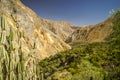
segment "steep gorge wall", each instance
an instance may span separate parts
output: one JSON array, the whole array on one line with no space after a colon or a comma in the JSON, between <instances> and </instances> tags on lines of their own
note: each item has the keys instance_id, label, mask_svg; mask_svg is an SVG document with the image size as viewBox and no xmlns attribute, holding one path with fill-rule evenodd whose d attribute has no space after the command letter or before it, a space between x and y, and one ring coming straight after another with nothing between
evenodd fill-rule
<instances>
[{"instance_id":1,"label":"steep gorge wall","mask_svg":"<svg viewBox=\"0 0 120 80\"><path fill-rule=\"evenodd\" d=\"M87 43L92 42L101 42L105 41L106 38L113 32L112 27L113 26L112 22L112 18L110 18L106 20L105 21L95 25L91 25L84 27L78 27L69 37L69 38L65 41L69 43L70 42L89 42Z\"/></svg>"},{"instance_id":2,"label":"steep gorge wall","mask_svg":"<svg viewBox=\"0 0 120 80\"><path fill-rule=\"evenodd\" d=\"M7 27L12 26L16 27L13 29L16 30L19 28L21 28L23 30L24 34L23 43L24 41L23 47L22 47L25 53L28 53L34 45L36 42L36 54L35 54L37 58L41 59L47 57L56 53L60 51L63 51L67 49L70 49L70 46L64 42L64 41L51 31L43 26L42 23L43 23L43 19L39 17L32 10L22 4L20 0L2 0L0 3L0 18L3 13L7 18ZM6 31L9 33L9 30ZM7 29L9 29L8 27Z\"/></svg>"}]
</instances>

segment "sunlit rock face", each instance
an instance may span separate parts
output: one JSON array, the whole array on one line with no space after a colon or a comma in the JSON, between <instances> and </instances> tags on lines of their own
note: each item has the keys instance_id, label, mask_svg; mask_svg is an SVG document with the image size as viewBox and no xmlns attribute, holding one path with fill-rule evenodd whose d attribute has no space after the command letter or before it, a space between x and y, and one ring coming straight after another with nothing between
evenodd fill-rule
<instances>
[{"instance_id":1,"label":"sunlit rock face","mask_svg":"<svg viewBox=\"0 0 120 80\"><path fill-rule=\"evenodd\" d=\"M69 45L64 42L64 41L69 35L73 31L70 24L58 22L51 21L44 19L40 18L37 14L30 9L24 5L22 4L20 0L0 0L0 18L3 13L6 16L7 20L7 25L6 27L8 35L9 33L9 27L12 26L13 26L14 32L16 39L15 37L14 43L18 42L16 41L18 40L16 36L17 36L17 33L18 29L22 30L23 35L22 44L22 49L25 54L27 54L34 48L35 51L34 56L35 58L42 59L49 56L54 54L60 51L62 51L72 48ZM63 33L58 31L60 27L61 30L60 31L63 31ZM54 31L53 29L49 29L52 27L56 30ZM69 29L64 28L66 27L67 25ZM16 43L16 48L17 48L17 44ZM53 26L50 25L54 24L53 25ZM66 33L68 32L69 34ZM58 25L58 29L57 27ZM0 30L1 32L1 28Z\"/></svg>"},{"instance_id":2,"label":"sunlit rock face","mask_svg":"<svg viewBox=\"0 0 120 80\"><path fill-rule=\"evenodd\" d=\"M79 27L70 35L66 41L67 42L79 42L77 41L82 42L89 42L87 43L96 42L104 42L107 37L113 32L112 27L113 26L112 22L112 18L110 18L98 24L86 26L84 27Z\"/></svg>"},{"instance_id":3,"label":"sunlit rock face","mask_svg":"<svg viewBox=\"0 0 120 80\"><path fill-rule=\"evenodd\" d=\"M44 23L43 26L44 26L51 31L61 38L63 41L67 41L65 40L73 33L74 29L72 29L73 25L67 22L58 22L50 20L48 20L44 19Z\"/></svg>"}]
</instances>

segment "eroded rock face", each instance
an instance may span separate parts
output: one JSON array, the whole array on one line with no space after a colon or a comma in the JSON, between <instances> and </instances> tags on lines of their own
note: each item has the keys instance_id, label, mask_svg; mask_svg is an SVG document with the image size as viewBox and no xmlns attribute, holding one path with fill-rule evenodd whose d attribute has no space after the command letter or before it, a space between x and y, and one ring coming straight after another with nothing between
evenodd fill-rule
<instances>
[{"instance_id":1,"label":"eroded rock face","mask_svg":"<svg viewBox=\"0 0 120 80\"><path fill-rule=\"evenodd\" d=\"M112 19L110 18L105 21L95 25L91 25L84 27L78 27L69 37L66 41L67 42L77 42L75 41L84 42L89 42L87 43L92 42L100 42L105 41L106 38L113 32L112 28L113 24L112 23Z\"/></svg>"},{"instance_id":2,"label":"eroded rock face","mask_svg":"<svg viewBox=\"0 0 120 80\"><path fill-rule=\"evenodd\" d=\"M45 22L44 27L45 27L54 33L58 36L64 41L66 41L67 38L73 33L74 29L72 29L73 25L67 22L57 22L50 20L48 20L44 19Z\"/></svg>"},{"instance_id":3,"label":"eroded rock face","mask_svg":"<svg viewBox=\"0 0 120 80\"><path fill-rule=\"evenodd\" d=\"M0 0L0 18L3 13L7 18L7 33L5 34L9 34L9 27L12 26L13 26L15 36L17 36L17 35L18 30L21 29L23 33L23 37L22 42L23 43L22 48L23 51L26 55L31 52L31 51L34 47L35 54L34 54L36 58L41 59L42 59L49 56L54 54L60 51L63 51L71 48L71 47L63 41L70 42L78 41L83 42L99 42L104 41L105 38L112 33L112 28L111 30L112 25L112 21L113 20L109 19L101 23L94 25L83 27L72 27L74 26L69 23L65 22L58 22L50 20L44 19L40 17L34 12L30 9L24 5L22 4L20 0ZM18 43L17 42L17 37L16 37L14 41L14 43ZM16 48L17 48L17 44L16 44ZM1 32L1 27L0 30Z\"/></svg>"},{"instance_id":4,"label":"eroded rock face","mask_svg":"<svg viewBox=\"0 0 120 80\"><path fill-rule=\"evenodd\" d=\"M30 52L33 47L35 48L35 57L39 59L42 59L49 56L54 54L60 51L63 51L67 49L68 49L72 48L62 40L63 39L59 37L54 33L45 27L45 20L37 16L36 13L35 13L30 9L22 4L20 0L1 0L0 3L0 17L3 13L7 18L7 30L8 28L7 32L9 33L9 27L12 26L14 27L14 33L16 36L18 28L22 29L23 34L24 38L23 36L23 41L22 41L23 43L22 48L24 53L26 53L26 54ZM17 41L17 38L14 40ZM67 36L67 35L68 34L64 35ZM0 30L1 32L1 28Z\"/></svg>"}]
</instances>

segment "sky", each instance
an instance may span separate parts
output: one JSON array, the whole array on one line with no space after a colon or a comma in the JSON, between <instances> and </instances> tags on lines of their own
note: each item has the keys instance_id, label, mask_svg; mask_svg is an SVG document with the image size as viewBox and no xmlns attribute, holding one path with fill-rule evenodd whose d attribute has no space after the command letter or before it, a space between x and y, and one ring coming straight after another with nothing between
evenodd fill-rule
<instances>
[{"instance_id":1,"label":"sky","mask_svg":"<svg viewBox=\"0 0 120 80\"><path fill-rule=\"evenodd\" d=\"M109 12L113 9L116 10L120 8L120 0L22 0L23 3L37 13L40 17L53 20L58 21L66 21L72 23L73 25L77 25L81 26L88 25L96 24L103 21L109 17L110 16Z\"/></svg>"}]
</instances>

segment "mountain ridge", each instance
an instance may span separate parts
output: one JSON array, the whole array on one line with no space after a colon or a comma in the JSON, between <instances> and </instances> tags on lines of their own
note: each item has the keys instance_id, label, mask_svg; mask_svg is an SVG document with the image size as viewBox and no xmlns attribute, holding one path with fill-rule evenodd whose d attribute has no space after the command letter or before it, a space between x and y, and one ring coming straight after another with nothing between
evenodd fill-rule
<instances>
[{"instance_id":1,"label":"mountain ridge","mask_svg":"<svg viewBox=\"0 0 120 80\"><path fill-rule=\"evenodd\" d=\"M45 80L43 79L50 80L80 80L78 79L85 80L119 80L120 78L119 73L120 75L120 34L120 11L118 11L109 18L106 20L102 22L95 25L90 25L86 27L76 27L73 25L69 23L65 22L58 22L41 18L37 14L27 7L22 4L20 0L0 0L0 18L1 16L0 23L1 21L0 28L0 35L1 33L0 40L0 80ZM66 41L67 43L64 42Z\"/></svg>"},{"instance_id":2,"label":"mountain ridge","mask_svg":"<svg viewBox=\"0 0 120 80\"><path fill-rule=\"evenodd\" d=\"M28 43L29 47L26 45L26 48L29 50L34 44L35 36L39 38L37 42L37 50L38 52L42 53L43 58L44 58L53 54L59 52L59 51L63 51L71 48L70 47L70 46L66 43L74 42L87 42L89 43L94 42L98 42L105 41L105 37L106 39L112 32L112 18L110 18L102 22L95 25L90 25L83 27L78 27L71 24L67 22L59 22L42 18L37 15L37 14L27 7L22 4L20 0L5 0L1 2L4 4L2 4L0 9L8 16L11 22L9 23L14 23L11 25L18 27L22 27L24 32L25 38L26 43ZM54 50L49 50L48 48L52 48ZM54 42L54 47L53 45ZM12 7L9 7L10 6Z\"/></svg>"},{"instance_id":3,"label":"mountain ridge","mask_svg":"<svg viewBox=\"0 0 120 80\"><path fill-rule=\"evenodd\" d=\"M112 18L110 18L100 23L94 25L90 25L83 27L77 28L77 30L76 30L70 35L66 41L67 42L77 42L75 41L79 42L77 41L84 42L89 42L87 43L96 42L100 42L105 41L106 38L111 34L112 34L113 30L112 29L113 24L112 23Z\"/></svg>"},{"instance_id":4,"label":"mountain ridge","mask_svg":"<svg viewBox=\"0 0 120 80\"><path fill-rule=\"evenodd\" d=\"M5 14L9 20L8 21L8 26L16 26L16 28L18 27L22 28L25 36L24 40L26 44L27 42L28 44L29 45L24 45L23 49L24 47L26 48L28 52L27 53L29 52L30 48L34 46L34 43L35 39L36 39L34 35L38 35L36 37L38 38L36 50L37 52L37 56L38 54L40 58L44 58L63 50L70 49L70 46L63 41L55 34L43 26L42 23L43 19L39 17L37 17L39 16L30 9L22 4L20 0L5 0L0 2L1 6L0 10L3 11L0 14L5 13ZM24 51L25 53L27 52L25 51ZM8 31L9 33L9 30Z\"/></svg>"}]
</instances>

